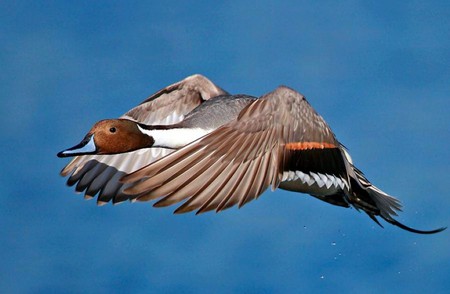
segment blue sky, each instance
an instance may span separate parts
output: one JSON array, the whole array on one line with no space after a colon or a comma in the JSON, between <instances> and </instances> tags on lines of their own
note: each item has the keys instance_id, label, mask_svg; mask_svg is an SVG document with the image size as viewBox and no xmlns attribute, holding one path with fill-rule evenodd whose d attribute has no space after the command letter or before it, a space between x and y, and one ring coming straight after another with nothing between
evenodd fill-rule
<instances>
[{"instance_id":1,"label":"blue sky","mask_svg":"<svg viewBox=\"0 0 450 294\"><path fill-rule=\"evenodd\" d=\"M403 201L404 209L398 220L423 230L450 225L449 173L450 115L450 5L448 1L365 1L241 1L217 3L204 1L105 2L97 1L3 1L0 5L0 123L3 127L1 139L0 226L0 293L96 292L123 292L252 293L332 291L341 292L416 292L443 293L450 288L449 232L428 236L415 235L388 225L381 229L362 213L328 205L308 196L284 191L270 192L241 209L231 209L220 214L172 215L172 209L154 209L148 203L96 206L94 201L86 201L67 187L58 172L68 161L56 157L56 153L79 142L92 124L101 119L117 117L157 90L194 73L204 74L229 92L262 95L283 83L302 92L330 125L342 143L348 147L356 164L374 184Z\"/></svg>"}]
</instances>

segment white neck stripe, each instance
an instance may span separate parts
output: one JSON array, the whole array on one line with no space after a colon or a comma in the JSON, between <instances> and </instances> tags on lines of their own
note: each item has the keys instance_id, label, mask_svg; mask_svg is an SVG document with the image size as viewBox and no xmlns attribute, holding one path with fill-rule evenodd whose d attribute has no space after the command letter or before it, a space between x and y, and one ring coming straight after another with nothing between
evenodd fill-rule
<instances>
[{"instance_id":1,"label":"white neck stripe","mask_svg":"<svg viewBox=\"0 0 450 294\"><path fill-rule=\"evenodd\" d=\"M188 128L159 129L153 129L149 130L141 128L138 123L137 126L142 133L149 136L153 138L155 142L153 146L156 147L161 147L177 149L183 147L188 144L210 133L214 129Z\"/></svg>"}]
</instances>

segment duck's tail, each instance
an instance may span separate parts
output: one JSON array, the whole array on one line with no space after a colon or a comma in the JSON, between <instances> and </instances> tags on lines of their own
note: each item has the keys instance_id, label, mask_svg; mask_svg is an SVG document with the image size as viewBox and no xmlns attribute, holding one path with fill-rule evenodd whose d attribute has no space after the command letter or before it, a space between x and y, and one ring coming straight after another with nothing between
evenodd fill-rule
<instances>
[{"instance_id":1,"label":"duck's tail","mask_svg":"<svg viewBox=\"0 0 450 294\"><path fill-rule=\"evenodd\" d=\"M373 185L366 179L362 172L352 165L353 173L350 174L350 184L351 188L348 197L349 203L357 209L360 209L367 213L371 219L375 221L378 225L382 226L376 217L380 217L389 223L407 231L420 234L432 234L440 232L446 229L446 227L442 227L434 230L420 230L409 227L392 218L397 215L397 211L401 211L401 204L399 200L389 195Z\"/></svg>"}]
</instances>

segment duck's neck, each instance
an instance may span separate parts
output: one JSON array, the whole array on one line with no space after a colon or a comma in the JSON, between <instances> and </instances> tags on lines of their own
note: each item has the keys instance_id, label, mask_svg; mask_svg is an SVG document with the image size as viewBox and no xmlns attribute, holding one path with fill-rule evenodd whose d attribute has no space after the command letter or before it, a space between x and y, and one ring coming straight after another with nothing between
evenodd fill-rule
<instances>
[{"instance_id":1,"label":"duck's neck","mask_svg":"<svg viewBox=\"0 0 450 294\"><path fill-rule=\"evenodd\" d=\"M138 127L141 132L146 135L152 137L155 142L152 147L160 147L173 149L177 149L181 148L190 143L200 138L214 130L212 129L190 128L183 127L176 125L166 126L162 125L150 126L142 125L138 124Z\"/></svg>"}]
</instances>

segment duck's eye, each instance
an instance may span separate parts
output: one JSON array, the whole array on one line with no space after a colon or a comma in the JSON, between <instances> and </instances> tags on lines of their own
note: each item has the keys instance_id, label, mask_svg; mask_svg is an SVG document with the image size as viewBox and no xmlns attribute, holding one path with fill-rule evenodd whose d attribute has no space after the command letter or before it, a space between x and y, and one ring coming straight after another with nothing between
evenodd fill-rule
<instances>
[{"instance_id":1,"label":"duck's eye","mask_svg":"<svg viewBox=\"0 0 450 294\"><path fill-rule=\"evenodd\" d=\"M115 133L116 132L116 128L114 127L112 127L108 130L112 133Z\"/></svg>"}]
</instances>

